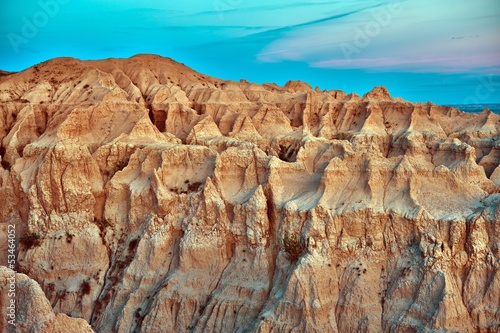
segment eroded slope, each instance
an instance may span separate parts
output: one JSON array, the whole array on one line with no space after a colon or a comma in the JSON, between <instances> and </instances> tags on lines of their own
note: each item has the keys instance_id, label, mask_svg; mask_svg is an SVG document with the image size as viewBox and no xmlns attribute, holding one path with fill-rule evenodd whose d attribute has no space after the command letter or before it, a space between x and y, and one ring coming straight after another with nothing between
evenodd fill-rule
<instances>
[{"instance_id":1,"label":"eroded slope","mask_svg":"<svg viewBox=\"0 0 500 333\"><path fill-rule=\"evenodd\" d=\"M1 196L7 198L0 212L1 227L16 223L19 241L19 270L39 283L52 309L45 310L87 320L96 332L268 332L433 331L498 331L500 324L499 228L500 178L500 117L487 110L476 116L452 108L426 104L413 104L391 96L381 86L362 97L337 91L317 91L298 81L283 86L226 81L205 76L169 59L144 55L126 59L87 62L69 58L55 59L19 73L0 77Z\"/></svg>"}]
</instances>

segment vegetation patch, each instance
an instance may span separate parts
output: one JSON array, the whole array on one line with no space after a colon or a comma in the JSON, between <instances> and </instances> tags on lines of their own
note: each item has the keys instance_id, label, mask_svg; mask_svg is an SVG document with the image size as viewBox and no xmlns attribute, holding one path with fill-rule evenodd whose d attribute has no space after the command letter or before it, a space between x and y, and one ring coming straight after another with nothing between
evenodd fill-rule
<instances>
[{"instance_id":1,"label":"vegetation patch","mask_svg":"<svg viewBox=\"0 0 500 333\"><path fill-rule=\"evenodd\" d=\"M31 232L29 232L20 237L19 242L27 249L35 248L41 244L41 238L39 234Z\"/></svg>"},{"instance_id":2,"label":"vegetation patch","mask_svg":"<svg viewBox=\"0 0 500 333\"><path fill-rule=\"evenodd\" d=\"M289 260L293 263L297 262L300 257L306 253L306 249L300 238L296 233L293 233L286 236L285 237L283 241L284 245L284 249L288 255Z\"/></svg>"},{"instance_id":3,"label":"vegetation patch","mask_svg":"<svg viewBox=\"0 0 500 333\"><path fill-rule=\"evenodd\" d=\"M197 192L203 187L203 183L202 182L198 182L190 183L189 180L185 180L184 183L185 185L180 187L176 187L170 188L170 192L171 191L177 194L186 194L190 192Z\"/></svg>"},{"instance_id":4,"label":"vegetation patch","mask_svg":"<svg viewBox=\"0 0 500 333\"><path fill-rule=\"evenodd\" d=\"M107 219L99 219L95 217L94 219L94 223L98 226L102 234L109 226L110 228L111 224Z\"/></svg>"},{"instance_id":5,"label":"vegetation patch","mask_svg":"<svg viewBox=\"0 0 500 333\"><path fill-rule=\"evenodd\" d=\"M90 283L86 280L85 279L82 283L81 288L81 293L82 295L86 295L90 294L91 290Z\"/></svg>"}]
</instances>

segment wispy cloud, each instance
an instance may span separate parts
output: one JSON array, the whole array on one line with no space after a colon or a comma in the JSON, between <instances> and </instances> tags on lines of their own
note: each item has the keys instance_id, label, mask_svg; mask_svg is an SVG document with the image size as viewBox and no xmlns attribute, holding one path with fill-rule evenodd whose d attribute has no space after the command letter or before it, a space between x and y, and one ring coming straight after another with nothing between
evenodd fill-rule
<instances>
[{"instance_id":1,"label":"wispy cloud","mask_svg":"<svg viewBox=\"0 0 500 333\"><path fill-rule=\"evenodd\" d=\"M480 0L481 5L444 0L438 4L429 0L418 1L412 0L400 3L402 8L390 11L391 2L354 11L296 26L285 34L268 45L256 56L260 62L276 62L292 60L308 62L312 67L351 69L375 69L393 71L426 72L460 72L500 67L500 37L497 32L500 27L500 11L495 0Z\"/></svg>"},{"instance_id":2,"label":"wispy cloud","mask_svg":"<svg viewBox=\"0 0 500 333\"><path fill-rule=\"evenodd\" d=\"M466 57L440 57L418 58L362 58L354 60L336 59L316 62L311 64L312 67L324 68L359 69L368 69L374 71L394 71L417 72L425 72L454 73L466 71L474 71L478 73L493 74L493 73L500 74L500 64L499 66L500 53L491 55Z\"/></svg>"},{"instance_id":3,"label":"wispy cloud","mask_svg":"<svg viewBox=\"0 0 500 333\"><path fill-rule=\"evenodd\" d=\"M72 56L87 59L130 56L136 53L155 53L174 58L210 75L235 79L245 78L259 82L271 81L283 83L290 79L300 79L323 88L355 91L361 94L372 89L374 85L385 85L395 94L413 100L462 100L464 96L473 95L481 77L493 77L500 72L500 0L310 0L224 0L164 1L83 0L66 2L64 13L55 17L27 44L20 45L18 54L14 53L7 36L10 32L20 34L26 30L24 16L30 21L41 9L37 1L5 1L0 12L0 51L0 63L3 68L11 71L23 69L38 62L57 56ZM488 99L498 102L500 89L496 89ZM424 85L437 82L438 89Z\"/></svg>"}]
</instances>

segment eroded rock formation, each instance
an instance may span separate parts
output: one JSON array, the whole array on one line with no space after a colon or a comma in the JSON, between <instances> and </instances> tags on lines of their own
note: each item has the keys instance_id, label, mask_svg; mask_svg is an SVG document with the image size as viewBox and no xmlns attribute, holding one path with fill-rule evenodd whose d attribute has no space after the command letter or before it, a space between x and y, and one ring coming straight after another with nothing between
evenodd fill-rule
<instances>
[{"instance_id":1,"label":"eroded rock formation","mask_svg":"<svg viewBox=\"0 0 500 333\"><path fill-rule=\"evenodd\" d=\"M300 82L290 82L283 86L226 81L204 76L172 60L143 54L129 59L94 61L60 58L0 78L0 139L1 253L6 253L7 225L16 225L18 248L17 277L19 292L18 312L26 331L56 332L70 321L83 332L88 329L82 318L97 332L499 332L500 322L499 226L500 216L500 116L486 110L479 115L465 114L453 108L426 104L413 104L393 97L381 86L362 97L337 91L320 91ZM10 273L7 268L0 268L1 280Z\"/></svg>"}]
</instances>

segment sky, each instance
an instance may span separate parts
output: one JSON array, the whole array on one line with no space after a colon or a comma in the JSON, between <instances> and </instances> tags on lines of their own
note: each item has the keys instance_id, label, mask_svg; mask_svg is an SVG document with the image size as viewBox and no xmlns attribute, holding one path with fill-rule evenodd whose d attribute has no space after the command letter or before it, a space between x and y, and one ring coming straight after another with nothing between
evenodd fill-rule
<instances>
[{"instance_id":1,"label":"sky","mask_svg":"<svg viewBox=\"0 0 500 333\"><path fill-rule=\"evenodd\" d=\"M391 94L415 102L431 101L437 104L477 104L500 103L500 0L339 0L335 1L243 0L156 1L152 0L25 0L21 1L3 1L0 5L0 70L19 71L54 57L68 56L83 59L123 58L144 53L158 54L179 61L200 72L223 79L239 80L243 78L256 83L273 82L283 85L289 80L301 80L321 89L338 89L362 95L376 86L385 85Z\"/></svg>"}]
</instances>

